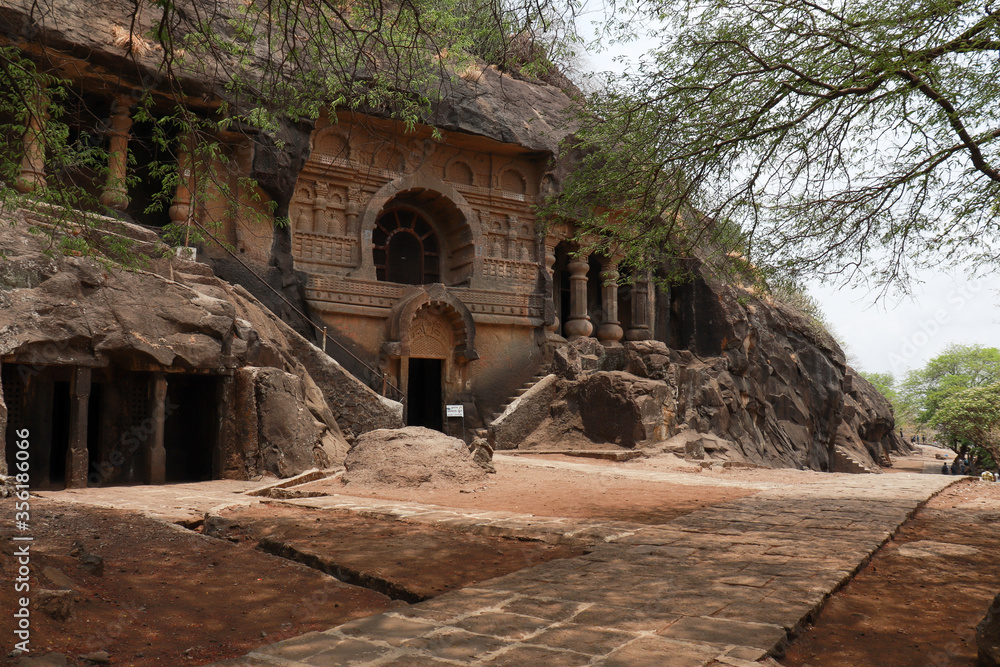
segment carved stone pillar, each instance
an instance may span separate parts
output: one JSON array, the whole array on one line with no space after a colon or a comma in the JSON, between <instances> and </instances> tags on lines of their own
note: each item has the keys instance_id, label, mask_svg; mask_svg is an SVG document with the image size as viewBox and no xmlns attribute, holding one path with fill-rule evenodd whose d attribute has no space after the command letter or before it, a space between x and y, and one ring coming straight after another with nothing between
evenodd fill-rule
<instances>
[{"instance_id":1,"label":"carved stone pillar","mask_svg":"<svg viewBox=\"0 0 1000 667\"><path fill-rule=\"evenodd\" d=\"M192 200L195 191L194 138L193 134L185 134L178 138L178 153L177 157L178 183L173 201L169 211L169 217L172 223L177 226L189 226L194 213L194 208Z\"/></svg>"},{"instance_id":2,"label":"carved stone pillar","mask_svg":"<svg viewBox=\"0 0 1000 667\"><path fill-rule=\"evenodd\" d=\"M153 430L147 451L146 462L146 483L151 484L165 484L166 460L164 438L166 394L167 390L167 381L164 373L157 373L153 376L152 385L152 410Z\"/></svg>"},{"instance_id":3,"label":"carved stone pillar","mask_svg":"<svg viewBox=\"0 0 1000 667\"><path fill-rule=\"evenodd\" d=\"M325 216L327 204L327 199L321 195L320 189L317 189L316 196L313 202L313 231L317 233L321 233L325 234L330 232L325 223Z\"/></svg>"},{"instance_id":4,"label":"carved stone pillar","mask_svg":"<svg viewBox=\"0 0 1000 667\"><path fill-rule=\"evenodd\" d=\"M649 293L649 275L647 271L643 276L639 277L634 281L633 290L633 296L631 302L631 323L625 337L629 341L647 340L651 338Z\"/></svg>"},{"instance_id":5,"label":"carved stone pillar","mask_svg":"<svg viewBox=\"0 0 1000 667\"><path fill-rule=\"evenodd\" d=\"M546 308L551 308L551 322L545 326L547 337L559 337L558 334L560 322L558 315L557 305L560 298L559 290L560 286L556 283L554 271L554 266L556 259L556 244L544 243L544 264L551 288L546 300L547 301Z\"/></svg>"},{"instance_id":6,"label":"carved stone pillar","mask_svg":"<svg viewBox=\"0 0 1000 667\"><path fill-rule=\"evenodd\" d=\"M596 335L603 345L610 347L619 346L624 333L618 318L618 258L601 257L602 302L604 310L604 319L597 330Z\"/></svg>"},{"instance_id":7,"label":"carved stone pillar","mask_svg":"<svg viewBox=\"0 0 1000 667\"><path fill-rule=\"evenodd\" d=\"M570 341L582 337L589 337L594 330L587 311L587 273L589 269L588 257L582 255L570 259L568 266L570 285L570 315L564 327L564 331Z\"/></svg>"},{"instance_id":8,"label":"carved stone pillar","mask_svg":"<svg viewBox=\"0 0 1000 667\"><path fill-rule=\"evenodd\" d=\"M91 391L91 367L76 367L71 381L70 392L69 438L66 456L66 488L87 488L87 483L89 456L87 439L88 433L89 398Z\"/></svg>"},{"instance_id":9,"label":"carved stone pillar","mask_svg":"<svg viewBox=\"0 0 1000 667\"><path fill-rule=\"evenodd\" d=\"M358 233L358 226L359 204L353 199L349 199L345 206L346 228L346 235L353 236Z\"/></svg>"},{"instance_id":10,"label":"carved stone pillar","mask_svg":"<svg viewBox=\"0 0 1000 667\"><path fill-rule=\"evenodd\" d=\"M124 211L128 205L127 186L126 180L127 172L128 143L132 120L130 113L131 98L125 97L116 98L113 106L109 132L110 143L109 148L108 165L109 169L107 181L99 200L101 204L119 211Z\"/></svg>"},{"instance_id":11,"label":"carved stone pillar","mask_svg":"<svg viewBox=\"0 0 1000 667\"><path fill-rule=\"evenodd\" d=\"M49 118L48 108L50 100L44 91L39 90L34 100L35 108L29 118L23 140L23 146L24 152L20 167L20 173L15 184L16 189L24 194L46 186L45 168L45 149L43 132L45 125Z\"/></svg>"}]
</instances>

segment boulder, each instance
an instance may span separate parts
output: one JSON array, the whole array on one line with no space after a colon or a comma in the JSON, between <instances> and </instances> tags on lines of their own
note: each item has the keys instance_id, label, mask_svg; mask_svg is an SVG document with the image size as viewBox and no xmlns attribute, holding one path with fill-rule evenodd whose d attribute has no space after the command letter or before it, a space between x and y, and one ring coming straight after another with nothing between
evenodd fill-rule
<instances>
[{"instance_id":1,"label":"boulder","mask_svg":"<svg viewBox=\"0 0 1000 667\"><path fill-rule=\"evenodd\" d=\"M633 448L649 445L665 439L671 429L673 398L669 386L664 382L643 378L620 371L595 371L581 374L576 381L553 377L545 387L532 396L530 391L509 407L507 412L491 426L490 431L498 448L543 449L592 449L596 446ZM512 428L507 424L517 424L518 428Z\"/></svg>"},{"instance_id":2,"label":"boulder","mask_svg":"<svg viewBox=\"0 0 1000 667\"><path fill-rule=\"evenodd\" d=\"M509 405L502 414L488 426L488 440L493 449L502 450L518 448L524 440L550 416L550 408L560 391L561 386L559 378L551 373L536 383Z\"/></svg>"},{"instance_id":3,"label":"boulder","mask_svg":"<svg viewBox=\"0 0 1000 667\"><path fill-rule=\"evenodd\" d=\"M33 592L33 602L35 609L57 621L65 621L71 618L76 600L76 593L71 590L61 590L37 589Z\"/></svg>"},{"instance_id":4,"label":"boulder","mask_svg":"<svg viewBox=\"0 0 1000 667\"><path fill-rule=\"evenodd\" d=\"M472 455L473 462L474 462L489 473L496 473L496 469L492 462L493 460L494 450L486 438L476 437L469 445L469 450Z\"/></svg>"},{"instance_id":5,"label":"boulder","mask_svg":"<svg viewBox=\"0 0 1000 667\"><path fill-rule=\"evenodd\" d=\"M668 427L665 417L670 392L666 383L642 378L620 371L601 371L592 374L569 387L565 397L572 408L579 416L583 431L590 440L632 448L666 439Z\"/></svg>"},{"instance_id":6,"label":"boulder","mask_svg":"<svg viewBox=\"0 0 1000 667\"><path fill-rule=\"evenodd\" d=\"M363 434L355 442L347 456L345 463L346 471L342 479L350 486L389 486L399 488L464 486L485 481L487 472L475 462L464 441L424 427L407 427L400 429L380 429Z\"/></svg>"},{"instance_id":7,"label":"boulder","mask_svg":"<svg viewBox=\"0 0 1000 667\"><path fill-rule=\"evenodd\" d=\"M685 459L698 461L707 459L712 460L745 463L745 458L739 448L732 442L711 433L699 433L689 429L685 429L655 446L662 451L674 454Z\"/></svg>"},{"instance_id":8,"label":"boulder","mask_svg":"<svg viewBox=\"0 0 1000 667\"><path fill-rule=\"evenodd\" d=\"M321 400L308 398L307 381L302 377L274 368L246 367L236 371L236 384L237 402L240 407L238 425L244 434L243 465L246 474L272 473L280 477L288 477L312 468L325 468L342 461L348 448L329 410Z\"/></svg>"},{"instance_id":9,"label":"boulder","mask_svg":"<svg viewBox=\"0 0 1000 667\"><path fill-rule=\"evenodd\" d=\"M976 643L978 650L978 666L983 667L1000 667L1000 593L994 599L984 618L976 627Z\"/></svg>"}]
</instances>

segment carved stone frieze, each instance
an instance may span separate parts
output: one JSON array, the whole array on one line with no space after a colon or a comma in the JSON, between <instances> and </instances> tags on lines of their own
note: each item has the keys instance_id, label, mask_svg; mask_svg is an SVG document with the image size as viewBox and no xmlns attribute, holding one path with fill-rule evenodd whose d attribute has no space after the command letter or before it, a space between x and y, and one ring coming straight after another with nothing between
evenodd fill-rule
<instances>
[{"instance_id":1,"label":"carved stone frieze","mask_svg":"<svg viewBox=\"0 0 1000 667\"><path fill-rule=\"evenodd\" d=\"M308 300L315 303L325 310L337 305L354 306L365 306L390 309L412 286L381 282L360 280L338 276L310 274L307 285L306 294ZM543 313L544 299L539 294L452 287L450 291L474 314L510 316L524 318L540 319Z\"/></svg>"},{"instance_id":2,"label":"carved stone frieze","mask_svg":"<svg viewBox=\"0 0 1000 667\"><path fill-rule=\"evenodd\" d=\"M308 232L296 231L293 236L292 251L296 261L302 263L321 263L349 267L358 265L359 259L358 241L356 237L331 235Z\"/></svg>"}]
</instances>

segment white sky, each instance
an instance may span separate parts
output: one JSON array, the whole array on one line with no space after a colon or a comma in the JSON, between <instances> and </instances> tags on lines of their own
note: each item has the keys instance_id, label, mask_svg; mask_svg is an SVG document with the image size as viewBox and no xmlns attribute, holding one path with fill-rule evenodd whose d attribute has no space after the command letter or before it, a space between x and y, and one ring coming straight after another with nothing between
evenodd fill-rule
<instances>
[{"instance_id":1,"label":"white sky","mask_svg":"<svg viewBox=\"0 0 1000 667\"><path fill-rule=\"evenodd\" d=\"M851 289L813 283L808 285L809 292L820 304L828 320L833 325L840 340L846 343L849 361L859 370L870 372L891 372L898 380L909 370L920 368L951 343L978 344L1000 348L1000 280L996 274L971 280L960 271L929 271L915 276L919 282L913 285L909 297L887 296L877 299L878 294L862 288ZM636 39L627 45L614 45L598 54L591 49L581 60L580 67L598 71L622 71L624 65L612 61L616 55L625 55L634 62L652 43L641 26L636 26ZM583 35L589 38L595 33L583 18L578 25ZM601 12L595 11L590 17L600 22Z\"/></svg>"},{"instance_id":2,"label":"white sky","mask_svg":"<svg viewBox=\"0 0 1000 667\"><path fill-rule=\"evenodd\" d=\"M809 284L809 291L820 303L828 321L832 323L840 339L847 343L849 360L860 370L874 372L891 372L898 380L908 370L920 368L950 344L980 344L991 347L1000 347L1000 298L996 276L970 278L959 271L929 271L919 275L923 283L913 287L911 295L906 297L886 297L876 302L876 295L864 289L838 289L830 285Z\"/></svg>"}]
</instances>

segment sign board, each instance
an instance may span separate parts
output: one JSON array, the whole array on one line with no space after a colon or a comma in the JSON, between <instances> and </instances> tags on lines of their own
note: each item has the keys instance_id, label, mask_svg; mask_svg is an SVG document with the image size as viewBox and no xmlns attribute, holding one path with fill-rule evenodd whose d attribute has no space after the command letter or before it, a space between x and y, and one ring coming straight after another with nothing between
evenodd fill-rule
<instances>
[{"instance_id":1,"label":"sign board","mask_svg":"<svg viewBox=\"0 0 1000 667\"><path fill-rule=\"evenodd\" d=\"M464 406L460 404L456 405L446 405L446 417L450 418L453 417L464 417Z\"/></svg>"}]
</instances>

